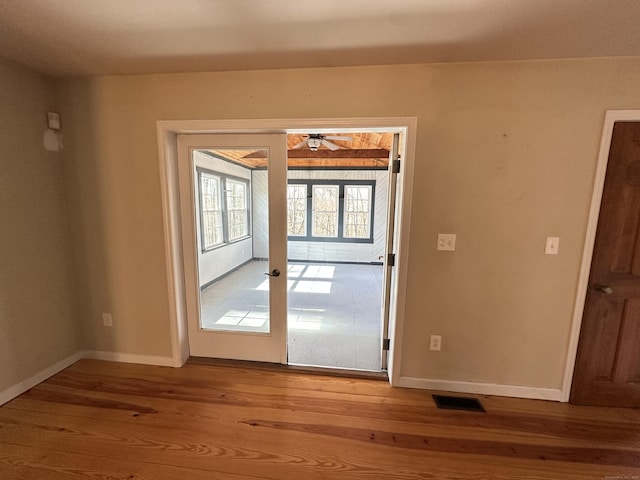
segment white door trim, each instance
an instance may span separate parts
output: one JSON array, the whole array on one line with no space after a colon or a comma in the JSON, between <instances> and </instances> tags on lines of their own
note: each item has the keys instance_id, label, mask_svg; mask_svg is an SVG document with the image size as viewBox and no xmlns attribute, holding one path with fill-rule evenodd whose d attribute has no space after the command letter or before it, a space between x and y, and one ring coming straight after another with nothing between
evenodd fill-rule
<instances>
[{"instance_id":1,"label":"white door trim","mask_svg":"<svg viewBox=\"0 0 640 480\"><path fill-rule=\"evenodd\" d=\"M396 253L396 273L392 291L396 292L392 299L390 324L391 346L389 354L389 378L392 385L397 384L400 375L401 351L405 309L411 210L417 127L417 117L381 117L375 118L307 119L196 120L170 120L157 122L157 132L167 272L173 366L179 367L185 363L189 355L185 300L184 269L182 254L180 211L177 166L177 134L228 133L288 133L294 131L318 130L365 131L399 131L405 135L398 189L399 202L396 228L400 239Z\"/></svg>"},{"instance_id":2,"label":"white door trim","mask_svg":"<svg viewBox=\"0 0 640 480\"><path fill-rule=\"evenodd\" d=\"M602 197L614 123L618 121L640 121L640 110L608 110L605 116L594 181L592 197L587 226L577 291L574 305L573 316L561 395L561 401L565 402L569 401L580 333L588 284Z\"/></svg>"}]
</instances>

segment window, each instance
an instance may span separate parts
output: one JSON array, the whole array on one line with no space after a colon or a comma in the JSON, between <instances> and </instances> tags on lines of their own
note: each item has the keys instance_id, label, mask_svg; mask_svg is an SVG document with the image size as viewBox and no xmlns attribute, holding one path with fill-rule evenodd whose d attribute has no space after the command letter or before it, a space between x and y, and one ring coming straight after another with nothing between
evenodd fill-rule
<instances>
[{"instance_id":1,"label":"window","mask_svg":"<svg viewBox=\"0 0 640 480\"><path fill-rule=\"evenodd\" d=\"M313 185L312 190L312 237L338 237L339 186L335 185Z\"/></svg>"},{"instance_id":2,"label":"window","mask_svg":"<svg viewBox=\"0 0 640 480\"><path fill-rule=\"evenodd\" d=\"M288 187L288 238L293 241L315 241L373 243L373 218L375 194L375 180L308 180L290 179Z\"/></svg>"},{"instance_id":3,"label":"window","mask_svg":"<svg viewBox=\"0 0 640 480\"><path fill-rule=\"evenodd\" d=\"M226 181L226 194L228 222L228 235L229 241L237 240L248 235L248 220L247 197L247 183L228 179Z\"/></svg>"},{"instance_id":4,"label":"window","mask_svg":"<svg viewBox=\"0 0 640 480\"><path fill-rule=\"evenodd\" d=\"M288 207L288 236L307 236L307 231L306 225L307 221L307 185L288 185L287 199Z\"/></svg>"},{"instance_id":5,"label":"window","mask_svg":"<svg viewBox=\"0 0 640 480\"><path fill-rule=\"evenodd\" d=\"M205 251L223 243L223 237L222 212L220 193L220 178L207 173L200 172L201 213L202 247Z\"/></svg>"},{"instance_id":6,"label":"window","mask_svg":"<svg viewBox=\"0 0 640 480\"><path fill-rule=\"evenodd\" d=\"M368 238L370 235L370 210L372 186L368 185L357 186L355 185L345 185L344 190L344 238Z\"/></svg>"},{"instance_id":7,"label":"window","mask_svg":"<svg viewBox=\"0 0 640 480\"><path fill-rule=\"evenodd\" d=\"M198 168L200 214L201 248L203 252L250 236L249 225L249 181L233 177L208 170Z\"/></svg>"}]
</instances>

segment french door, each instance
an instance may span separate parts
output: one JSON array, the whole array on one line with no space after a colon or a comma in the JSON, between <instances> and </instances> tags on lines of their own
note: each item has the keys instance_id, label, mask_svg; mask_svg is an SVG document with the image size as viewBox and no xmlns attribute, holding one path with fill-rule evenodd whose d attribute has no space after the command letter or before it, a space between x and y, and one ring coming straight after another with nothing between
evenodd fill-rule
<instances>
[{"instance_id":1,"label":"french door","mask_svg":"<svg viewBox=\"0 0 640 480\"><path fill-rule=\"evenodd\" d=\"M178 168L187 318L190 355L197 356L282 363L286 363L287 305L286 161L287 147L285 134L252 135L240 134L210 135L178 135Z\"/></svg>"}]
</instances>

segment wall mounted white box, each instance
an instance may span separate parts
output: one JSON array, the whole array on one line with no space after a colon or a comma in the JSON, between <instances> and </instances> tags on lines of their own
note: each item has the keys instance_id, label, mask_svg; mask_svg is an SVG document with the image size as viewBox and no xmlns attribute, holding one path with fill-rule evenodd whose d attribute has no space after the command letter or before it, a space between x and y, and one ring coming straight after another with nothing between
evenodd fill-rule
<instances>
[{"instance_id":1,"label":"wall mounted white box","mask_svg":"<svg viewBox=\"0 0 640 480\"><path fill-rule=\"evenodd\" d=\"M456 234L438 234L437 250L442 251L455 251L456 243Z\"/></svg>"},{"instance_id":2,"label":"wall mounted white box","mask_svg":"<svg viewBox=\"0 0 640 480\"><path fill-rule=\"evenodd\" d=\"M109 313L103 313L102 315L103 325L108 327L112 327L113 326L112 315Z\"/></svg>"}]
</instances>

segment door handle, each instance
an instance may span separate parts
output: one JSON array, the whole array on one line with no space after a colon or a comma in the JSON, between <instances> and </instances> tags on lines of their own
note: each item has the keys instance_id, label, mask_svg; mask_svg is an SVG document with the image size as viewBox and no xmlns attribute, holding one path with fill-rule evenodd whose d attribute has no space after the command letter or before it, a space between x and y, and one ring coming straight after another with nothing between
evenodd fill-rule
<instances>
[{"instance_id":1,"label":"door handle","mask_svg":"<svg viewBox=\"0 0 640 480\"><path fill-rule=\"evenodd\" d=\"M593 287L594 289L603 293L606 295L610 295L613 293L613 289L609 286L600 284L595 284Z\"/></svg>"},{"instance_id":2,"label":"door handle","mask_svg":"<svg viewBox=\"0 0 640 480\"><path fill-rule=\"evenodd\" d=\"M266 275L273 277L279 277L281 273L279 269L274 269L270 272L272 273L266 272L263 274Z\"/></svg>"}]
</instances>

